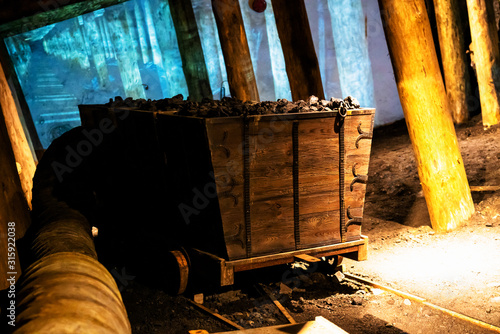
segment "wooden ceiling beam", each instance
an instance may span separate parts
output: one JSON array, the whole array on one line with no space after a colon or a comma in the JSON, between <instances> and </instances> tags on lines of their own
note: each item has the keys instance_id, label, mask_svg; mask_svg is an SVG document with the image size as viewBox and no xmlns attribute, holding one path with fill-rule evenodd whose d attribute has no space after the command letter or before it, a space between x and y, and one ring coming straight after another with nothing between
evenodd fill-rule
<instances>
[{"instance_id":1,"label":"wooden ceiling beam","mask_svg":"<svg viewBox=\"0 0 500 334\"><path fill-rule=\"evenodd\" d=\"M103 8L125 2L126 0L93 0L89 1L77 0L46 0L34 1L28 0L10 1L2 0L0 6L2 9L0 12L0 37L6 37L11 36L32 30L65 20Z\"/></svg>"},{"instance_id":2,"label":"wooden ceiling beam","mask_svg":"<svg viewBox=\"0 0 500 334\"><path fill-rule=\"evenodd\" d=\"M282 47L293 100L306 100L309 96L314 95L324 100L324 93L319 66L315 50L311 33L304 0L273 0L272 3L277 28Z\"/></svg>"},{"instance_id":3,"label":"wooden ceiling beam","mask_svg":"<svg viewBox=\"0 0 500 334\"><path fill-rule=\"evenodd\" d=\"M244 101L259 101L259 97L256 80L254 72L240 7L238 1L230 0L212 0L212 7L217 27L222 50L224 57L231 96Z\"/></svg>"}]
</instances>

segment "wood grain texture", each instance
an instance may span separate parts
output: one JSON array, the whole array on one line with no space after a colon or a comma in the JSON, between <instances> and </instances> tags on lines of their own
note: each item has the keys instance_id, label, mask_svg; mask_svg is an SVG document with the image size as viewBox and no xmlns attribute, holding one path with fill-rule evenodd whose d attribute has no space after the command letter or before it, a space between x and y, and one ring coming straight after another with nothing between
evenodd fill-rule
<instances>
[{"instance_id":1,"label":"wood grain texture","mask_svg":"<svg viewBox=\"0 0 500 334\"><path fill-rule=\"evenodd\" d=\"M251 247L251 254L256 255L291 250L295 248L294 230L292 154L292 122L283 122L280 131L273 131L269 121L260 121L255 117L249 124L250 146L250 187Z\"/></svg>"},{"instance_id":2,"label":"wood grain texture","mask_svg":"<svg viewBox=\"0 0 500 334\"><path fill-rule=\"evenodd\" d=\"M462 11L461 1L455 0L434 0L435 12L439 42L444 74L446 90L452 115L454 122L458 124L465 123L469 117L469 112L467 102L467 98L471 96L472 92L468 70L469 65L467 60L466 53L468 47L465 42L465 27L464 20L467 21L467 14Z\"/></svg>"},{"instance_id":3,"label":"wood grain texture","mask_svg":"<svg viewBox=\"0 0 500 334\"><path fill-rule=\"evenodd\" d=\"M390 0L379 0L381 12L399 94L417 163L420 179L427 204L433 228L439 231L453 230L472 215L474 207L451 115L448 111L449 107L432 39L431 29L423 0L402 1Z\"/></svg>"},{"instance_id":4,"label":"wood grain texture","mask_svg":"<svg viewBox=\"0 0 500 334\"><path fill-rule=\"evenodd\" d=\"M242 140L243 136L242 131L242 124L240 119L229 119L224 123L207 121L207 130L214 171L214 177L217 188L218 197L225 240L229 259L234 259L246 257L246 235L244 215L243 183L243 163Z\"/></svg>"},{"instance_id":5,"label":"wood grain texture","mask_svg":"<svg viewBox=\"0 0 500 334\"><path fill-rule=\"evenodd\" d=\"M362 115L346 117L344 122L345 132L345 151L346 156L345 163L345 177L344 181L345 207L350 209L351 217L363 217L363 212L366 190L366 184L358 182L353 183L355 176L353 172L353 168L358 177L368 175L369 160L370 156L372 139L368 138L360 139L367 133L372 134L373 128L374 114L370 115ZM352 224L347 227L346 241L359 240L361 232L361 225ZM346 213L346 223L350 220Z\"/></svg>"},{"instance_id":6,"label":"wood grain texture","mask_svg":"<svg viewBox=\"0 0 500 334\"><path fill-rule=\"evenodd\" d=\"M340 242L340 227L339 176L339 134L335 132L335 118L330 118L312 120L302 120L299 124L299 204L300 221L299 219L301 248L307 248Z\"/></svg>"},{"instance_id":7,"label":"wood grain texture","mask_svg":"<svg viewBox=\"0 0 500 334\"><path fill-rule=\"evenodd\" d=\"M476 71L479 89L483 126L488 127L500 123L500 53L498 43L498 38L493 5L493 1L489 0L467 0L467 4L472 40L471 50L473 54L473 58L476 65Z\"/></svg>"},{"instance_id":8,"label":"wood grain texture","mask_svg":"<svg viewBox=\"0 0 500 334\"><path fill-rule=\"evenodd\" d=\"M200 101L204 98L208 98L212 99L212 94L205 60L200 38L191 0L169 0L170 8L175 29L183 66L183 70L188 88L190 100L196 101Z\"/></svg>"},{"instance_id":9,"label":"wood grain texture","mask_svg":"<svg viewBox=\"0 0 500 334\"><path fill-rule=\"evenodd\" d=\"M24 194L29 207L31 208L32 191L33 181L32 182L36 167L36 160L33 147L25 133L17 107L14 98L13 94L9 86L8 79L4 71L2 66L0 66L0 102L3 112L3 116L15 159L21 168L19 176Z\"/></svg>"},{"instance_id":10,"label":"wood grain texture","mask_svg":"<svg viewBox=\"0 0 500 334\"><path fill-rule=\"evenodd\" d=\"M227 75L231 96L244 101L250 100L259 101L259 96L248 44L241 12L238 1L230 0L212 0L212 7L218 30L219 37L226 67Z\"/></svg>"},{"instance_id":11,"label":"wood grain texture","mask_svg":"<svg viewBox=\"0 0 500 334\"><path fill-rule=\"evenodd\" d=\"M306 10L304 0L273 0L272 4L275 15L276 24L283 51L285 62L293 100L306 100L309 96L314 95L324 100L324 93L318 61L315 51Z\"/></svg>"}]
</instances>

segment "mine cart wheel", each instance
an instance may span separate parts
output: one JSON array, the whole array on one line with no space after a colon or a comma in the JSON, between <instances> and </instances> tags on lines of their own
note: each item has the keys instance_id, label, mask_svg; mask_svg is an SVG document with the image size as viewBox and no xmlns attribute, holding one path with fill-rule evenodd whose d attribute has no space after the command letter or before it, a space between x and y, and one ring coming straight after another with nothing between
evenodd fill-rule
<instances>
[{"instance_id":1,"label":"mine cart wheel","mask_svg":"<svg viewBox=\"0 0 500 334\"><path fill-rule=\"evenodd\" d=\"M172 275L175 275L169 283L168 290L175 294L179 295L185 292L188 283L189 273L189 266L190 268L189 258L187 254L184 250L173 250L168 252L168 263L172 270Z\"/></svg>"},{"instance_id":2,"label":"mine cart wheel","mask_svg":"<svg viewBox=\"0 0 500 334\"><path fill-rule=\"evenodd\" d=\"M339 255L335 255L333 256L323 257L322 260L323 260L320 265L320 271L321 271L327 274L332 274L336 272L338 267L342 264L343 258L343 257Z\"/></svg>"}]
</instances>

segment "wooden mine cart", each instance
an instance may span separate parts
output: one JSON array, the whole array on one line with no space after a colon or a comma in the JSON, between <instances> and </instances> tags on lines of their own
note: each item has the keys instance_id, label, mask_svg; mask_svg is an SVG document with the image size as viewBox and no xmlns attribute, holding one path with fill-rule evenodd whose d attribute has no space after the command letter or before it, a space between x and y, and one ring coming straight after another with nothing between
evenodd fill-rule
<instances>
[{"instance_id":1,"label":"wooden mine cart","mask_svg":"<svg viewBox=\"0 0 500 334\"><path fill-rule=\"evenodd\" d=\"M183 233L187 233L185 252L174 252L180 266L181 280L187 280L188 271L217 279L219 285L233 285L235 272L292 262L300 255L319 257L341 255L360 260L367 259L367 237L361 235L361 228L375 109L361 109L347 110L344 115L337 111L210 118L180 116L174 112L127 110L127 116L120 120L115 117L116 112L102 106L80 106L83 125L97 125L102 118L109 117L123 130L133 132L139 127L147 128L151 138L147 150L156 147L157 162L164 164L165 174L170 176L164 185L176 209L176 222L184 226Z\"/></svg>"}]
</instances>

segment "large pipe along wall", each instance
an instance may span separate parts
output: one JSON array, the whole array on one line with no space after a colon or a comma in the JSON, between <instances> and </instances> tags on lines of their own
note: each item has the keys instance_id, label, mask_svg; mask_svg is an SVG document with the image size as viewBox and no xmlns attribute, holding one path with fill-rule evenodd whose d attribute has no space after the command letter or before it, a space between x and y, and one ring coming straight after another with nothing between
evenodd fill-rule
<instances>
[{"instance_id":1,"label":"large pipe along wall","mask_svg":"<svg viewBox=\"0 0 500 334\"><path fill-rule=\"evenodd\" d=\"M55 141L44 155L37 168L34 179L33 194L33 222L26 236L30 246L23 259L23 265L30 264L25 270L20 282L20 291L18 295L17 323L14 334L25 333L131 333L131 328L119 290L112 276L102 264L98 262L90 225L85 210L92 199L92 193L88 178L92 175L88 172L91 164L84 160L77 166L61 174L61 169L54 168L54 161L63 161L67 156L67 149L83 141L81 127L70 131Z\"/></svg>"}]
</instances>

